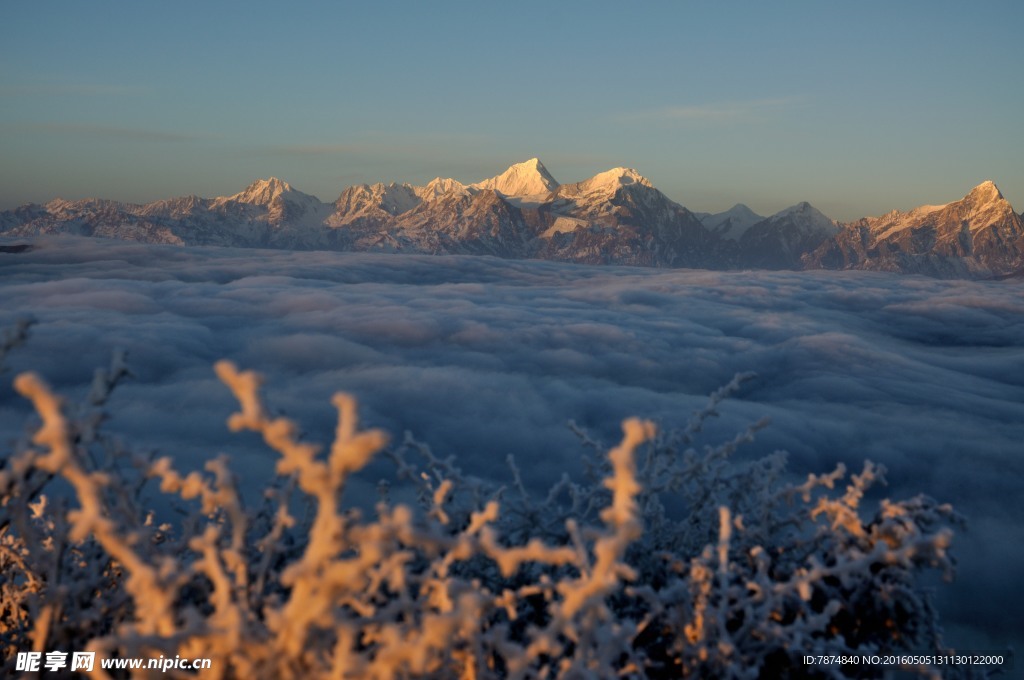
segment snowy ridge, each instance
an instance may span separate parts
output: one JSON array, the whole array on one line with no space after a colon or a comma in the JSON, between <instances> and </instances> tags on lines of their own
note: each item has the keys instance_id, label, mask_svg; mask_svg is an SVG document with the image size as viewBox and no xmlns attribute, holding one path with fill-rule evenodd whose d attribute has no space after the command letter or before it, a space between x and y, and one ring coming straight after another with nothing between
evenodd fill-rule
<instances>
[{"instance_id":1,"label":"snowy ridge","mask_svg":"<svg viewBox=\"0 0 1024 680\"><path fill-rule=\"evenodd\" d=\"M413 187L414 192L421 201L433 201L450 194L461 195L467 195L471 193L469 188L460 182L454 179L437 177L422 187Z\"/></svg>"},{"instance_id":2,"label":"snowy ridge","mask_svg":"<svg viewBox=\"0 0 1024 680\"><path fill-rule=\"evenodd\" d=\"M988 180L975 187L960 200L940 206L922 206L906 212L894 211L879 217L864 218L848 224L830 240L802 258L807 267L874 269L892 271L908 271L946 277L961 276L1002 276L1024 271L1024 222L1005 199L994 182Z\"/></svg>"},{"instance_id":3,"label":"snowy ridge","mask_svg":"<svg viewBox=\"0 0 1024 680\"><path fill-rule=\"evenodd\" d=\"M212 200L199 197L195 195L186 196L155 201L142 207L140 213L146 215L156 215L167 214L179 217L191 214L197 211L208 208Z\"/></svg>"},{"instance_id":4,"label":"snowy ridge","mask_svg":"<svg viewBox=\"0 0 1024 680\"><path fill-rule=\"evenodd\" d=\"M929 222L941 222L947 217L946 213L970 214L972 231L981 229L995 219L1001 218L1007 210L1013 211L993 181L987 180L974 187L962 200L940 205L921 205L905 212L894 210L879 217L863 218L876 239L883 240L891 237L902 230L917 227Z\"/></svg>"},{"instance_id":5,"label":"snowy ridge","mask_svg":"<svg viewBox=\"0 0 1024 680\"><path fill-rule=\"evenodd\" d=\"M667 197L634 168L616 167L579 182L560 185L537 158L513 165L499 175L468 185L451 178L436 177L424 186L393 183L360 184L346 188L333 203L324 203L275 177L255 181L237 194L209 199L191 195L139 205L99 199L53 200L43 206L31 204L0 213L0 234L11 236L63 233L161 243L304 249L405 251L431 253L476 253L503 257L667 267L879 269L944 276L1005 276L1024 271L1024 225L992 181L982 182L959 201L942 205L927 205L840 225L804 201L763 219L741 203L722 213L696 215Z\"/></svg>"},{"instance_id":6,"label":"snowy ridge","mask_svg":"<svg viewBox=\"0 0 1024 680\"><path fill-rule=\"evenodd\" d=\"M267 179L258 179L241 192L229 197L219 197L213 200L215 204L222 204L232 200L232 202L266 206L279 197L298 193L287 183L275 177Z\"/></svg>"},{"instance_id":7,"label":"snowy ridge","mask_svg":"<svg viewBox=\"0 0 1024 680\"><path fill-rule=\"evenodd\" d=\"M649 188L653 188L652 183L632 168L616 167L578 183L563 185L557 191L558 196L564 198L602 198L613 194L621 188L635 185Z\"/></svg>"},{"instance_id":8,"label":"snowy ridge","mask_svg":"<svg viewBox=\"0 0 1024 680\"><path fill-rule=\"evenodd\" d=\"M393 182L389 184L380 183L355 185L344 190L333 205L334 211L328 219L329 226L336 227L352 223L358 220L385 221L391 217L407 212L417 206L422 201L410 184L398 184Z\"/></svg>"}]
</instances>

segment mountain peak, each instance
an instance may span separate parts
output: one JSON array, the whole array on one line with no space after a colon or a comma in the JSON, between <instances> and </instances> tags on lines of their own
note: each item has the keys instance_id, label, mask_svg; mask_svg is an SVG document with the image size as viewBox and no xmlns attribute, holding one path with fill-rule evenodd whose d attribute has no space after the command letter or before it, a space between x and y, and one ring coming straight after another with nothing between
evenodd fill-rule
<instances>
[{"instance_id":1,"label":"mountain peak","mask_svg":"<svg viewBox=\"0 0 1024 680\"><path fill-rule=\"evenodd\" d=\"M563 185L559 188L557 193L560 198L577 201L584 200L589 202L606 200L617 193L622 188L632 186L641 186L653 190L653 184L634 169L622 167L616 167L598 174L578 183Z\"/></svg>"},{"instance_id":2,"label":"mountain peak","mask_svg":"<svg viewBox=\"0 0 1024 680\"><path fill-rule=\"evenodd\" d=\"M837 223L806 201L803 201L780 211L766 219L763 223L772 223L776 224L789 223L796 225L802 230L812 232L831 235L838 231Z\"/></svg>"},{"instance_id":3,"label":"mountain peak","mask_svg":"<svg viewBox=\"0 0 1024 680\"><path fill-rule=\"evenodd\" d=\"M653 186L651 182L634 169L623 167L616 167L594 176L590 181L596 185L605 184L616 184L620 186L625 186L633 184L638 184L649 187Z\"/></svg>"},{"instance_id":4,"label":"mountain peak","mask_svg":"<svg viewBox=\"0 0 1024 680\"><path fill-rule=\"evenodd\" d=\"M737 203L725 212L708 214L699 218L704 226L720 236L730 240L737 240L747 229L766 218L751 210L748 206L742 203Z\"/></svg>"},{"instance_id":5,"label":"mountain peak","mask_svg":"<svg viewBox=\"0 0 1024 680\"><path fill-rule=\"evenodd\" d=\"M248 186L247 190L256 189L267 189L278 192L291 191L292 189L290 184L276 177L272 177L265 179L258 179Z\"/></svg>"},{"instance_id":6,"label":"mountain peak","mask_svg":"<svg viewBox=\"0 0 1024 680\"><path fill-rule=\"evenodd\" d=\"M1004 198L995 183L991 180L986 180L975 187L969 192L965 198L972 199L976 203L990 203Z\"/></svg>"},{"instance_id":7,"label":"mountain peak","mask_svg":"<svg viewBox=\"0 0 1024 680\"><path fill-rule=\"evenodd\" d=\"M532 158L526 161L512 165L506 171L499 175L471 185L474 189L493 190L508 196L521 196L546 194L557 189L559 185L543 164L536 158Z\"/></svg>"},{"instance_id":8,"label":"mountain peak","mask_svg":"<svg viewBox=\"0 0 1024 680\"><path fill-rule=\"evenodd\" d=\"M266 179L259 179L250 184L246 189L228 198L233 201L255 205L267 205L283 194L295 192L289 183L274 177Z\"/></svg>"},{"instance_id":9,"label":"mountain peak","mask_svg":"<svg viewBox=\"0 0 1024 680\"><path fill-rule=\"evenodd\" d=\"M802 201L798 203L783 209L772 216L773 218L778 217L801 214L802 215L819 215L823 214L806 201Z\"/></svg>"}]
</instances>

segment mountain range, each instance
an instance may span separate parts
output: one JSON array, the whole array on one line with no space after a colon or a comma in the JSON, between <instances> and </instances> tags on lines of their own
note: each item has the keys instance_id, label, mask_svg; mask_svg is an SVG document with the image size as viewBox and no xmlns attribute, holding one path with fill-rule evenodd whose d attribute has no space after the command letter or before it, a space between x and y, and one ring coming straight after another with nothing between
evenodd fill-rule
<instances>
[{"instance_id":1,"label":"mountain range","mask_svg":"<svg viewBox=\"0 0 1024 680\"><path fill-rule=\"evenodd\" d=\"M585 263L720 269L866 269L951 277L1006 277L1024 272L1024 222L990 180L979 185L958 201L839 224L805 202L763 218L741 203L722 213L695 213L668 198L637 171L619 166L577 183L560 184L537 158L513 165L500 175L471 184L439 177L422 186L392 183L348 186L333 203L325 203L277 178L256 181L236 195L213 198L190 196L157 201L143 205L96 199L29 204L0 213L0 235L11 236L62 233L185 245L485 254L506 258L532 258Z\"/></svg>"}]
</instances>

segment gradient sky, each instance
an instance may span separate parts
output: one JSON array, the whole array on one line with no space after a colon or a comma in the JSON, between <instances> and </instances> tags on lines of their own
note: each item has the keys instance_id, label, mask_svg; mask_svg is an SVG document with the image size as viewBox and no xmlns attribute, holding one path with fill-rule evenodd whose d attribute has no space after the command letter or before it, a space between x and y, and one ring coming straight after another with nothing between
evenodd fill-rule
<instances>
[{"instance_id":1,"label":"gradient sky","mask_svg":"<svg viewBox=\"0 0 1024 680\"><path fill-rule=\"evenodd\" d=\"M718 211L742 201L764 215L806 199L834 218L847 219L957 199L982 180L994 179L1017 210L1024 209L1024 2L1002 2L596 3L367 3L359 8L338 3L198 2L13 2L0 4L0 210L31 201L94 196L141 202L191 193L207 196L234 194L257 177L278 176L302 190L332 201L348 184L386 180L424 183L438 174L469 182L499 173L510 164L538 155L561 182L577 181L616 165L635 167L672 198L695 210Z\"/></svg>"}]
</instances>

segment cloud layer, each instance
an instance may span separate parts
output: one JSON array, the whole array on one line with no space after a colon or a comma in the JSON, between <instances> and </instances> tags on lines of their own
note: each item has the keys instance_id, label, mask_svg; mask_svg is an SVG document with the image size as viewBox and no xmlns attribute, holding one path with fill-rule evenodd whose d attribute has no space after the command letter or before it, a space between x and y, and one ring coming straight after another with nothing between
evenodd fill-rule
<instances>
[{"instance_id":1,"label":"cloud layer","mask_svg":"<svg viewBox=\"0 0 1024 680\"><path fill-rule=\"evenodd\" d=\"M329 442L335 420L328 396L341 389L360 399L364 421L400 436L406 429L442 455L453 455L467 472L503 481L506 456L514 454L529 483L539 487L578 467L579 445L565 424L572 419L607 443L616 440L620 420L635 414L680 427L710 392L743 370L759 376L726 405L706 436L712 444L766 414L774 421L742 455L754 457L785 448L795 473L824 472L840 460L856 470L868 458L890 468L887 495L898 498L924 493L952 504L970 520L956 544L963 566L957 584L945 590L942 607L955 635L946 641L960 646L1024 639L1015 606L1024 604L1014 580L1024 566L1024 451L1024 297L1020 282L945 281L862 272L722 272L645 270L475 258L157 247L92 239L44 239L33 252L0 255L1 326L28 312L39 320L28 345L12 353L0 390L0 434L6 442L21 433L28 409L9 387L13 373L34 369L65 394L80 395L116 346L126 348L137 377L114 396L111 427L133 443L174 454L184 468L222 451L229 452L250 483L269 473L273 458L252 438L228 435L223 422L235 405L211 372L220 357L266 373L269 404L302 422L310 439ZM388 475L383 463L369 474Z\"/></svg>"}]
</instances>

